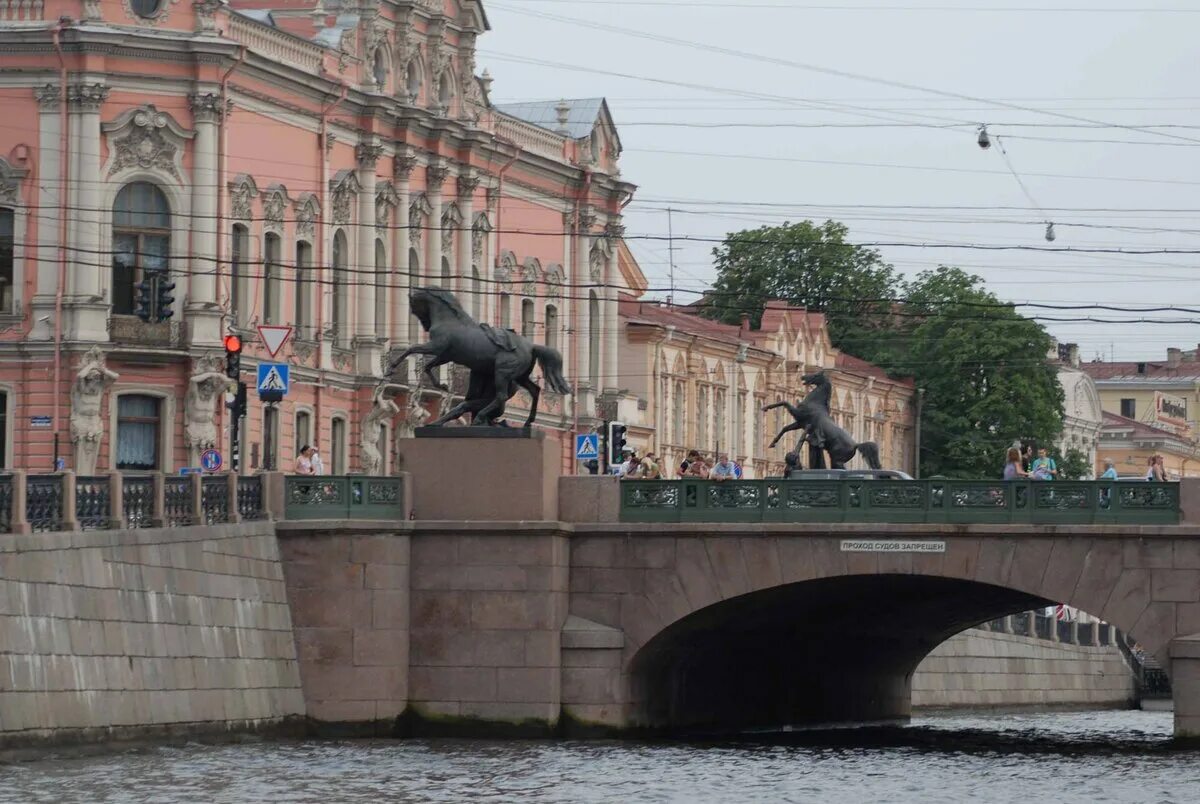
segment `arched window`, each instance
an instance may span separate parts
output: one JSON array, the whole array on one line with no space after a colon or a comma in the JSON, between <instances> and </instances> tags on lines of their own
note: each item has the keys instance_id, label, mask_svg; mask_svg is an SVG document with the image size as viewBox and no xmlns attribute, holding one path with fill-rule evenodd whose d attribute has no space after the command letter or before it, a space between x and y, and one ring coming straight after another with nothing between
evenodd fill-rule
<instances>
[{"instance_id":1,"label":"arched window","mask_svg":"<svg viewBox=\"0 0 1200 804\"><path fill-rule=\"evenodd\" d=\"M547 347L558 349L558 312L556 306L552 305L547 305L545 312L545 336L544 340Z\"/></svg>"},{"instance_id":2,"label":"arched window","mask_svg":"<svg viewBox=\"0 0 1200 804\"><path fill-rule=\"evenodd\" d=\"M672 435L673 441L676 445L685 446L687 441L684 429L684 411L686 403L687 385L682 381L676 381L672 398Z\"/></svg>"},{"instance_id":3,"label":"arched window","mask_svg":"<svg viewBox=\"0 0 1200 804\"><path fill-rule=\"evenodd\" d=\"M511 324L510 316L509 293L500 292L498 301L499 307L499 314L500 328L505 329L510 328Z\"/></svg>"},{"instance_id":4,"label":"arched window","mask_svg":"<svg viewBox=\"0 0 1200 804\"><path fill-rule=\"evenodd\" d=\"M154 274L164 278L168 275L169 245L171 217L167 198L160 189L148 182L134 182L123 187L117 195L113 207L113 267L112 298L113 314L134 314L136 285Z\"/></svg>"},{"instance_id":5,"label":"arched window","mask_svg":"<svg viewBox=\"0 0 1200 804\"><path fill-rule=\"evenodd\" d=\"M481 284L479 270L477 265L473 265L472 270L470 294L471 292L471 308L473 316L476 320L481 319L482 314L483 291Z\"/></svg>"},{"instance_id":6,"label":"arched window","mask_svg":"<svg viewBox=\"0 0 1200 804\"><path fill-rule=\"evenodd\" d=\"M339 229L335 234L333 242L333 265L331 318L330 327L339 342L346 342L349 337L348 306L348 295L346 270L348 257L348 243L344 231Z\"/></svg>"},{"instance_id":7,"label":"arched window","mask_svg":"<svg viewBox=\"0 0 1200 804\"><path fill-rule=\"evenodd\" d=\"M243 326L246 322L247 287L249 248L249 236L247 227L242 224L234 224L232 231L230 275L230 314L236 326Z\"/></svg>"},{"instance_id":8,"label":"arched window","mask_svg":"<svg viewBox=\"0 0 1200 804\"><path fill-rule=\"evenodd\" d=\"M591 386L594 391L599 391L600 363L600 304L595 291L589 291L589 311L588 316L589 326L588 339L589 361L589 378Z\"/></svg>"},{"instance_id":9,"label":"arched window","mask_svg":"<svg viewBox=\"0 0 1200 804\"><path fill-rule=\"evenodd\" d=\"M14 307L15 219L15 214L13 210L0 207L0 313L11 313Z\"/></svg>"},{"instance_id":10,"label":"arched window","mask_svg":"<svg viewBox=\"0 0 1200 804\"><path fill-rule=\"evenodd\" d=\"M263 324L276 324L279 319L281 284L280 274L282 270L281 261L281 239L277 233L267 233L264 238L263 271Z\"/></svg>"},{"instance_id":11,"label":"arched window","mask_svg":"<svg viewBox=\"0 0 1200 804\"><path fill-rule=\"evenodd\" d=\"M300 449L305 446L311 446L312 440L312 414L307 411L297 411L295 415L294 438L294 454L299 455Z\"/></svg>"},{"instance_id":12,"label":"arched window","mask_svg":"<svg viewBox=\"0 0 1200 804\"><path fill-rule=\"evenodd\" d=\"M438 82L438 106L445 111L449 111L453 102L454 94L451 75L449 71L443 72Z\"/></svg>"},{"instance_id":13,"label":"arched window","mask_svg":"<svg viewBox=\"0 0 1200 804\"><path fill-rule=\"evenodd\" d=\"M421 77L420 68L415 58L414 59L407 64L405 79L405 86L407 91L409 102L415 103L418 99L421 87Z\"/></svg>"},{"instance_id":14,"label":"arched window","mask_svg":"<svg viewBox=\"0 0 1200 804\"><path fill-rule=\"evenodd\" d=\"M386 88L387 80L387 69L385 57L382 48L375 50L372 68L372 73L375 82L381 90Z\"/></svg>"},{"instance_id":15,"label":"arched window","mask_svg":"<svg viewBox=\"0 0 1200 804\"><path fill-rule=\"evenodd\" d=\"M312 245L306 241L299 241L296 245L296 277L294 325L296 329L296 337L302 339L312 339L312 290L315 281L312 275Z\"/></svg>"},{"instance_id":16,"label":"arched window","mask_svg":"<svg viewBox=\"0 0 1200 804\"><path fill-rule=\"evenodd\" d=\"M162 4L162 0L131 0L131 5L132 9L136 15L142 18L149 19L155 17L159 12Z\"/></svg>"},{"instance_id":17,"label":"arched window","mask_svg":"<svg viewBox=\"0 0 1200 804\"><path fill-rule=\"evenodd\" d=\"M382 239L376 239L375 244L375 321L378 333L386 334L390 332L388 327L389 293L386 254L385 246Z\"/></svg>"},{"instance_id":18,"label":"arched window","mask_svg":"<svg viewBox=\"0 0 1200 804\"><path fill-rule=\"evenodd\" d=\"M697 439L696 448L701 449L706 449L708 440L709 411L708 400L708 391L706 386L700 385L697 390Z\"/></svg>"},{"instance_id":19,"label":"arched window","mask_svg":"<svg viewBox=\"0 0 1200 804\"><path fill-rule=\"evenodd\" d=\"M532 339L534 335L535 322L534 303L531 299L523 299L521 307L521 333L524 337Z\"/></svg>"},{"instance_id":20,"label":"arched window","mask_svg":"<svg viewBox=\"0 0 1200 804\"><path fill-rule=\"evenodd\" d=\"M336 475L346 475L346 419L341 416L334 416L331 421L331 474Z\"/></svg>"},{"instance_id":21,"label":"arched window","mask_svg":"<svg viewBox=\"0 0 1200 804\"><path fill-rule=\"evenodd\" d=\"M408 265L409 267L409 283L411 287L415 287L419 285L421 275L419 254L415 248L410 248ZM410 344L415 344L419 342L421 329L419 320L414 316L410 314L408 317L408 339Z\"/></svg>"}]
</instances>

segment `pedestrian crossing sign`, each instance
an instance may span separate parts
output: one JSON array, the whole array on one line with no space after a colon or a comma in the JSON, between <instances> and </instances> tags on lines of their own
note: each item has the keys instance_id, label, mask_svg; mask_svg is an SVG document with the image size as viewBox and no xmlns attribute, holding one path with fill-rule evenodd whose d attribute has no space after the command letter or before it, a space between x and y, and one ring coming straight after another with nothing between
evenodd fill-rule
<instances>
[{"instance_id":1,"label":"pedestrian crossing sign","mask_svg":"<svg viewBox=\"0 0 1200 804\"><path fill-rule=\"evenodd\" d=\"M589 460L598 459L599 455L599 435L595 433L590 434L576 435L576 454L577 460Z\"/></svg>"},{"instance_id":2,"label":"pedestrian crossing sign","mask_svg":"<svg viewBox=\"0 0 1200 804\"><path fill-rule=\"evenodd\" d=\"M258 365L257 376L257 389L260 396L266 395L281 396L288 393L290 381L290 364L276 363L263 363Z\"/></svg>"}]
</instances>

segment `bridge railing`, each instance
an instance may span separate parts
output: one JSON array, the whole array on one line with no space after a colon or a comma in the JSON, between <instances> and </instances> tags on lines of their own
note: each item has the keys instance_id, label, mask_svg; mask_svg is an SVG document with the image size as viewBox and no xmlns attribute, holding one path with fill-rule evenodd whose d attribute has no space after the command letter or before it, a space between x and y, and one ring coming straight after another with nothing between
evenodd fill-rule
<instances>
[{"instance_id":1,"label":"bridge railing","mask_svg":"<svg viewBox=\"0 0 1200 804\"><path fill-rule=\"evenodd\" d=\"M770 479L730 481L680 480L657 481L629 480L620 483L620 520L629 522L872 522L887 523L1178 524L1180 517L1179 483L1099 481L969 481L947 480L794 480Z\"/></svg>"},{"instance_id":2,"label":"bridge railing","mask_svg":"<svg viewBox=\"0 0 1200 804\"><path fill-rule=\"evenodd\" d=\"M284 520L315 519L360 519L383 520L405 519L404 478L395 476L332 476L290 475L284 477Z\"/></svg>"}]
</instances>

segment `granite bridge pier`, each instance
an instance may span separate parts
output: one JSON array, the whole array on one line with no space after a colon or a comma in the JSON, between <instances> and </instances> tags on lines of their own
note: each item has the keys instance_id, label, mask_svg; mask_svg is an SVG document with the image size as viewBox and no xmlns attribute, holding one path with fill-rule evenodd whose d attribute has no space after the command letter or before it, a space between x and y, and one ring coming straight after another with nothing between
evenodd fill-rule
<instances>
[{"instance_id":1,"label":"granite bridge pier","mask_svg":"<svg viewBox=\"0 0 1200 804\"><path fill-rule=\"evenodd\" d=\"M130 527L115 491L111 530L0 535L5 661L0 670L0 741L113 734L125 727L231 729L291 720L326 734L454 733L617 734L639 730L722 731L816 723L904 720L910 713L912 673L924 657L947 638L973 625L1056 602L1078 607L1131 635L1164 665L1171 677L1177 735L1200 737L1200 484L1086 483L1037 484L945 481L830 481L660 482L558 476L558 447L538 439L493 442L418 439L403 445L404 466L423 469L398 479L263 476L261 521L241 505L218 523L177 528ZM488 472L500 453L524 474ZM121 703L146 700L132 724Z\"/></svg>"}]
</instances>

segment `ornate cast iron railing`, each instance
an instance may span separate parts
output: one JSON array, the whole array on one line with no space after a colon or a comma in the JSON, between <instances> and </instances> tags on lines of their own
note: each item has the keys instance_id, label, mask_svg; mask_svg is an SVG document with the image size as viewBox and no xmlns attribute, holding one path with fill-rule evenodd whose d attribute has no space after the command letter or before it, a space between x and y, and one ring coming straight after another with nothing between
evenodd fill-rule
<instances>
[{"instance_id":1,"label":"ornate cast iron railing","mask_svg":"<svg viewBox=\"0 0 1200 804\"><path fill-rule=\"evenodd\" d=\"M229 480L222 475L209 476L201 477L201 498L202 520L204 524L218 524L230 522Z\"/></svg>"},{"instance_id":2,"label":"ornate cast iron railing","mask_svg":"<svg viewBox=\"0 0 1200 804\"><path fill-rule=\"evenodd\" d=\"M109 529L112 525L111 482L107 476L81 476L75 476L75 502L77 523L81 530Z\"/></svg>"},{"instance_id":3,"label":"ornate cast iron railing","mask_svg":"<svg viewBox=\"0 0 1200 804\"><path fill-rule=\"evenodd\" d=\"M145 528L154 526L154 477L146 475L123 475L122 480L122 493L124 524L126 528Z\"/></svg>"},{"instance_id":4,"label":"ornate cast iron railing","mask_svg":"<svg viewBox=\"0 0 1200 804\"><path fill-rule=\"evenodd\" d=\"M357 476L286 476L285 481L285 518L293 519L407 519L401 478Z\"/></svg>"},{"instance_id":5,"label":"ornate cast iron railing","mask_svg":"<svg viewBox=\"0 0 1200 804\"><path fill-rule=\"evenodd\" d=\"M253 476L239 476L237 483L237 510L243 521L262 520L266 515L264 501L262 476L255 475Z\"/></svg>"},{"instance_id":6,"label":"ornate cast iron railing","mask_svg":"<svg viewBox=\"0 0 1200 804\"><path fill-rule=\"evenodd\" d=\"M12 518L14 505L13 498L13 479L11 475L0 476L0 533L6 533L11 532Z\"/></svg>"},{"instance_id":7,"label":"ornate cast iron railing","mask_svg":"<svg viewBox=\"0 0 1200 804\"><path fill-rule=\"evenodd\" d=\"M187 476L175 477L169 476L164 478L164 518L166 526L171 527L184 526L196 524L196 513L194 509L194 503L191 478Z\"/></svg>"},{"instance_id":8,"label":"ornate cast iron railing","mask_svg":"<svg viewBox=\"0 0 1200 804\"><path fill-rule=\"evenodd\" d=\"M652 481L628 480L620 484L622 522L869 522L894 523L1163 524L1179 523L1179 483L1092 481L1033 482L931 480L909 481L852 478L840 480L795 480L773 479L718 482L694 480Z\"/></svg>"},{"instance_id":9,"label":"ornate cast iron railing","mask_svg":"<svg viewBox=\"0 0 1200 804\"><path fill-rule=\"evenodd\" d=\"M45 476L29 476L26 481L26 516L32 532L61 531L63 519L63 477L58 475L49 475Z\"/></svg>"}]
</instances>

